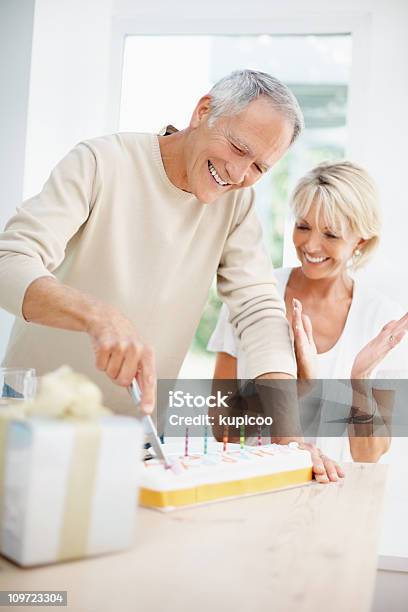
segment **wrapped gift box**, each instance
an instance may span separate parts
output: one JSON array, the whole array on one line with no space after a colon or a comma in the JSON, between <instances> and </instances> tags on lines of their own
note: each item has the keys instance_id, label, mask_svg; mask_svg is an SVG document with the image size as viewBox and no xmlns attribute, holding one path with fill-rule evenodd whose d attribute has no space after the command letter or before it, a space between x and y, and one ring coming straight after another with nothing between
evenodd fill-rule
<instances>
[{"instance_id":1,"label":"wrapped gift box","mask_svg":"<svg viewBox=\"0 0 408 612\"><path fill-rule=\"evenodd\" d=\"M108 416L91 419L66 418L62 419L40 417L16 418L0 411L0 553L22 566L43 564L115 551L129 547L132 543L136 513L138 489L142 466L141 455L143 432L140 422L130 417Z\"/></svg>"}]
</instances>

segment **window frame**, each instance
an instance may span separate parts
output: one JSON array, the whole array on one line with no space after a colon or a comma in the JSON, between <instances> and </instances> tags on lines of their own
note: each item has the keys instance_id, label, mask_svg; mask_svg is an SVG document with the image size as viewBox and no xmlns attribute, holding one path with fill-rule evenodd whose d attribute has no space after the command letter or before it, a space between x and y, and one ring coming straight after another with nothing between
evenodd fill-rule
<instances>
[{"instance_id":1,"label":"window frame","mask_svg":"<svg viewBox=\"0 0 408 612\"><path fill-rule=\"evenodd\" d=\"M294 8L290 7L284 12L275 8L266 6L262 9L265 14L263 19L255 18L247 19L244 13L240 18L221 15L214 19L200 19L189 16L181 17L177 15L176 6L163 4L161 10L156 10L154 15L117 13L112 20L111 29L111 45L106 122L108 132L116 132L119 125L125 40L128 36L145 35L263 35L316 35L320 34L333 35L350 34L352 38L352 61L349 90L349 104L348 121L350 135L346 153L352 157L354 150L358 150L361 141L368 128L368 116L364 111L365 93L369 84L369 70L371 63L369 51L369 43L371 32L371 17L368 12L356 11L343 12L339 14L323 10L305 13L298 10L293 18Z\"/></svg>"}]
</instances>

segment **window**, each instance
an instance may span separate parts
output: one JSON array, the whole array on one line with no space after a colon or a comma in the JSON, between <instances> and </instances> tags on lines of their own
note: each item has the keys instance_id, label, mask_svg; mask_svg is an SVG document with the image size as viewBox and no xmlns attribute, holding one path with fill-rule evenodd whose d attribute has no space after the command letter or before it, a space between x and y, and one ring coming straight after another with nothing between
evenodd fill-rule
<instances>
[{"instance_id":1,"label":"window","mask_svg":"<svg viewBox=\"0 0 408 612\"><path fill-rule=\"evenodd\" d=\"M170 36L127 36L125 44L120 115L120 131L158 131L169 122L178 127L186 126L196 102L220 78L235 69L245 67L269 72L287 84L297 96L305 116L306 129L301 138L284 158L256 186L257 208L263 227L265 240L275 266L282 266L285 240L285 264L290 263L290 222L287 215L287 204L290 192L296 181L302 174L321 161L344 157L347 134L347 98L351 59L351 35L268 35L264 34L247 36L174 35ZM214 285L210 291L209 300L180 376L204 378L212 376L214 356L206 351L206 344L217 320L220 304Z\"/></svg>"}]
</instances>

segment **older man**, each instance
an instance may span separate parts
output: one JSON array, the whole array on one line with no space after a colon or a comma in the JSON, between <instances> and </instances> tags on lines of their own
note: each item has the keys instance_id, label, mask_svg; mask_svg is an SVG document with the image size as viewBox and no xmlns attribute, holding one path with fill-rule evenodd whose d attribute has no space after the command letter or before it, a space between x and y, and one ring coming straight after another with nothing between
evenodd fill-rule
<instances>
[{"instance_id":1,"label":"older man","mask_svg":"<svg viewBox=\"0 0 408 612\"><path fill-rule=\"evenodd\" d=\"M296 370L283 304L276 291L271 266L262 245L260 228L254 209L254 195L250 187L282 157L302 129L302 115L294 96L281 82L266 74L248 70L235 72L221 80L197 103L188 128L162 135L126 133L107 136L80 143L56 166L40 194L25 202L0 235L0 305L17 316L4 362L6 366L35 367L40 374L65 363L93 378L102 387L107 405L126 413L129 400L121 387L128 385L137 371L143 388L143 407L147 412L152 408L156 375L167 379L176 377L196 328L213 278L217 272L219 294L229 307L231 319L247 354L251 377L264 375L295 376Z\"/></svg>"},{"instance_id":2,"label":"older man","mask_svg":"<svg viewBox=\"0 0 408 612\"><path fill-rule=\"evenodd\" d=\"M261 230L255 212L252 185L280 159L302 130L302 114L294 97L285 85L265 73L246 70L235 72L218 82L197 104L188 127L181 131L172 129L165 135L125 133L107 136L80 143L56 166L40 194L25 202L0 235L0 305L17 316L3 365L36 368L39 375L65 363L88 375L102 388L106 404L119 412L134 411L124 387L137 375L143 390L142 408L147 412L153 410L156 376L175 379L192 339L215 272L219 294L230 310L230 318L247 356L249 377L290 378L297 372L283 303L276 290L271 265L262 245ZM338 478L334 465L315 453L315 471L325 481Z\"/></svg>"}]
</instances>

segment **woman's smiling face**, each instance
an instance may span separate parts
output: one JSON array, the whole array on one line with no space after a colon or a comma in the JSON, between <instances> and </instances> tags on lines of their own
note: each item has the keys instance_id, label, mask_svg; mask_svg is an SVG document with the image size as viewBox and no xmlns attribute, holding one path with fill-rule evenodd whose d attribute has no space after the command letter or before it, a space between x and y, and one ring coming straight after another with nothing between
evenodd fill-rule
<instances>
[{"instance_id":1,"label":"woman's smiling face","mask_svg":"<svg viewBox=\"0 0 408 612\"><path fill-rule=\"evenodd\" d=\"M293 234L293 241L299 261L301 262L302 270L306 277L314 280L337 276L345 272L347 265L355 250L363 241L349 229L342 233L326 226L324 220L316 212L316 205L312 204L304 218L296 218Z\"/></svg>"}]
</instances>

